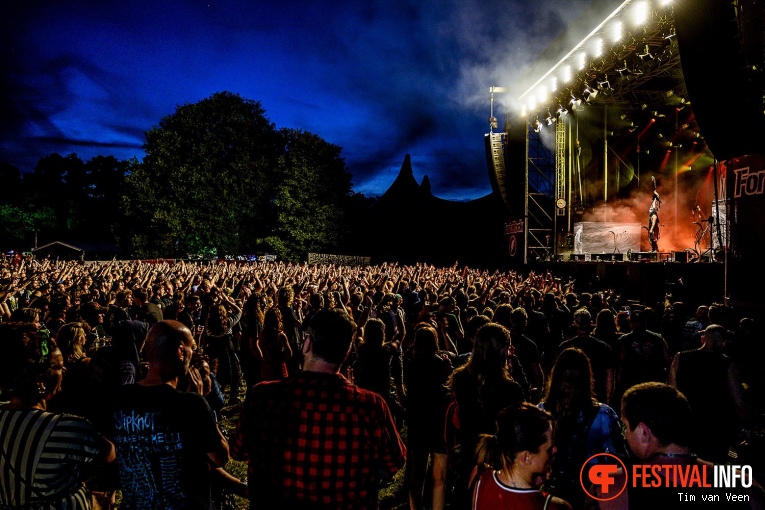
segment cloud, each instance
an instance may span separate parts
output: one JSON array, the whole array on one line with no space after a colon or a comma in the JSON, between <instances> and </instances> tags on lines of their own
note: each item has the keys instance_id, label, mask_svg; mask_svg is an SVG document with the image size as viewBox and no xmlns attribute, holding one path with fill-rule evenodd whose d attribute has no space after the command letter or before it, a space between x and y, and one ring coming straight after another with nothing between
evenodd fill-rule
<instances>
[{"instance_id":1,"label":"cloud","mask_svg":"<svg viewBox=\"0 0 765 510\"><path fill-rule=\"evenodd\" d=\"M497 117L505 115L528 76L525 71L566 25L570 12L590 3L584 0L483 2L476 0L311 1L253 2L238 0L202 2L171 0L162 4L108 0L63 4L34 1L12 6L2 22L0 92L2 158L28 172L37 160L53 151L141 157L142 135L181 104L198 101L224 89L261 102L270 120L280 127L308 130L341 147L357 189L369 194L381 194L394 179L406 153L411 154L418 173L429 176L437 196L476 198L490 191L483 146L490 106L488 88L493 85L508 86L512 92L496 99Z\"/></svg>"}]
</instances>

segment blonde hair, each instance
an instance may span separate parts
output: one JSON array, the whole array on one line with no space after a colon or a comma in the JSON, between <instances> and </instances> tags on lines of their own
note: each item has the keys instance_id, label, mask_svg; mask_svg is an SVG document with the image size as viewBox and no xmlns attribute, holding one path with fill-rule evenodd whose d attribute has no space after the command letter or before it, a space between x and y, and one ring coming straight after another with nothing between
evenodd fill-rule
<instances>
[{"instance_id":1,"label":"blonde hair","mask_svg":"<svg viewBox=\"0 0 765 510\"><path fill-rule=\"evenodd\" d=\"M65 363L72 363L86 357L85 346L86 332L82 323L78 322L71 322L63 325L58 331L56 337L56 341L63 354Z\"/></svg>"}]
</instances>

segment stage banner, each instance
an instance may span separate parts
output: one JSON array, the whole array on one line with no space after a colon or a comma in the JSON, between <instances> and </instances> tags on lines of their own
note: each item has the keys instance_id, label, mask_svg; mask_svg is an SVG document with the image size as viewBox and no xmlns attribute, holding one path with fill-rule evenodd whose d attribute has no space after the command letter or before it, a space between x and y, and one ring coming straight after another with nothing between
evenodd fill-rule
<instances>
[{"instance_id":1,"label":"stage banner","mask_svg":"<svg viewBox=\"0 0 765 510\"><path fill-rule=\"evenodd\" d=\"M507 253L512 264L522 265L525 260L525 224L523 219L511 219L504 224L504 233L507 249Z\"/></svg>"},{"instance_id":2,"label":"stage banner","mask_svg":"<svg viewBox=\"0 0 765 510\"><path fill-rule=\"evenodd\" d=\"M750 303L761 303L760 287L751 283L765 281L765 264L761 261L765 250L765 170L763 155L750 155L722 162L726 178L726 194L729 200L730 252L731 263L728 264L729 295L732 300Z\"/></svg>"},{"instance_id":3,"label":"stage banner","mask_svg":"<svg viewBox=\"0 0 765 510\"><path fill-rule=\"evenodd\" d=\"M358 256L352 255L329 254L321 253L308 253L307 262L310 264L333 264L347 266L366 266L371 264L371 257Z\"/></svg>"}]
</instances>

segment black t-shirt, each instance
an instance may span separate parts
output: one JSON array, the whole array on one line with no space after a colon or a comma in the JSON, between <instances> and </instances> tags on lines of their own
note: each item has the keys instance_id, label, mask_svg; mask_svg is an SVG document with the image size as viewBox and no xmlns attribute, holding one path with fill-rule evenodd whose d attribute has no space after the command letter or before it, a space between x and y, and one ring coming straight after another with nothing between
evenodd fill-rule
<instances>
[{"instance_id":1,"label":"black t-shirt","mask_svg":"<svg viewBox=\"0 0 765 510\"><path fill-rule=\"evenodd\" d=\"M608 344L594 337L588 335L583 337L575 337L560 344L559 352L567 348L577 348L582 350L589 359L591 365L595 392L599 401L603 402L607 402L611 395L606 395L606 385L607 373L609 369L614 369L616 364L616 357L611 348Z\"/></svg>"},{"instance_id":2,"label":"black t-shirt","mask_svg":"<svg viewBox=\"0 0 765 510\"><path fill-rule=\"evenodd\" d=\"M207 402L201 395L179 391L168 385L146 386L132 384L119 389L112 415L111 438L115 444L123 499L120 507L128 510L161 509L210 509L210 478L207 453L216 450L221 442L214 416Z\"/></svg>"}]
</instances>

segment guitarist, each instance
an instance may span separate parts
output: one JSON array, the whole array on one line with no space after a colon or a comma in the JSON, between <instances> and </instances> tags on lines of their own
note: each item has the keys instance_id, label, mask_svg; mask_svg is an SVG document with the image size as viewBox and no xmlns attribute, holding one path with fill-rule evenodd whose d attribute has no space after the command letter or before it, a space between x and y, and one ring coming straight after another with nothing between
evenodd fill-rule
<instances>
[{"instance_id":1,"label":"guitarist","mask_svg":"<svg viewBox=\"0 0 765 510\"><path fill-rule=\"evenodd\" d=\"M649 210L649 219L648 234L652 252L658 252L659 226L658 210L660 209L661 201L657 189L655 177L651 177L654 186L654 190L651 204Z\"/></svg>"}]
</instances>

